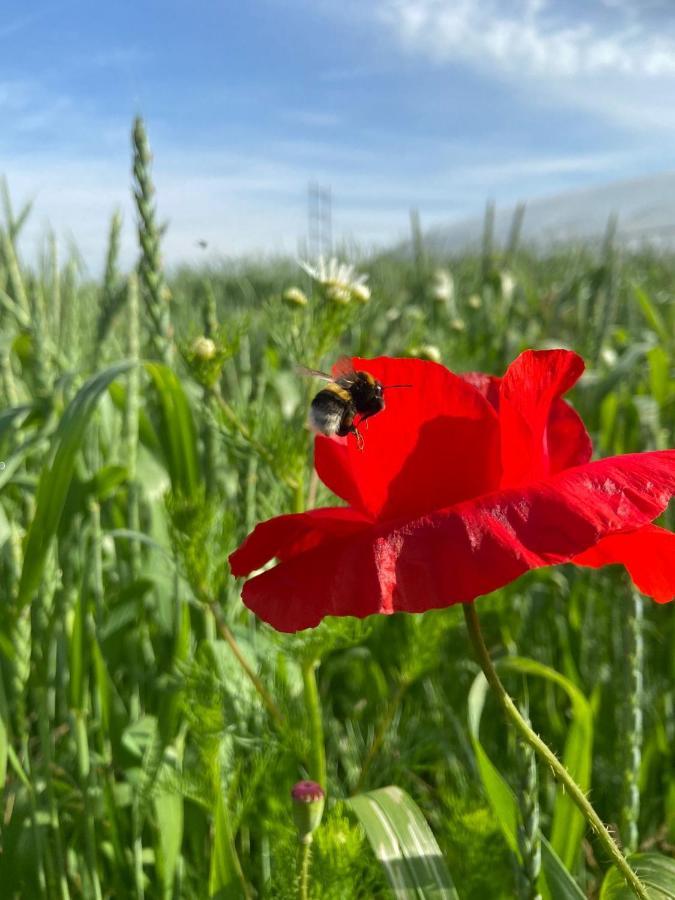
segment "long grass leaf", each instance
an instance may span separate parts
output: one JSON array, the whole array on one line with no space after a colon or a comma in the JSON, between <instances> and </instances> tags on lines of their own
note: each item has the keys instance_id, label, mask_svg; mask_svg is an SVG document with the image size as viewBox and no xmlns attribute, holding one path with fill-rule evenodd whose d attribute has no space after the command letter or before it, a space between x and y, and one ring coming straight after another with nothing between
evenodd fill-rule
<instances>
[{"instance_id":1,"label":"long grass leaf","mask_svg":"<svg viewBox=\"0 0 675 900\"><path fill-rule=\"evenodd\" d=\"M660 854L652 852L648 853L636 853L629 857L629 862L647 888L650 897L654 900L675 900L675 860ZM608 871L603 883L600 894L600 900L632 900L634 895L631 889L626 884L620 872L614 867Z\"/></svg>"},{"instance_id":2,"label":"long grass leaf","mask_svg":"<svg viewBox=\"0 0 675 900\"><path fill-rule=\"evenodd\" d=\"M100 397L112 381L127 370L131 364L125 360L106 369L92 377L82 386L65 411L53 439L52 449L49 461L42 471L38 485L35 514L28 533L19 589L19 604L27 604L40 584L49 547L58 527L85 430Z\"/></svg>"},{"instance_id":3,"label":"long grass leaf","mask_svg":"<svg viewBox=\"0 0 675 900\"><path fill-rule=\"evenodd\" d=\"M348 803L361 821L372 848L383 867L397 900L407 900L414 897L426 900L459 900L445 861L433 834L420 810L409 795L395 785L352 797Z\"/></svg>"}]
</instances>

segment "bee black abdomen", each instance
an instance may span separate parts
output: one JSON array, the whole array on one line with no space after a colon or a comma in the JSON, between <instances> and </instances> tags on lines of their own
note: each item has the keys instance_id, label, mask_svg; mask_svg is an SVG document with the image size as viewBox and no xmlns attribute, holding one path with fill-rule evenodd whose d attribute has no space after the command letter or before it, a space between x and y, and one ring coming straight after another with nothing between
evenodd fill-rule
<instances>
[{"instance_id":1,"label":"bee black abdomen","mask_svg":"<svg viewBox=\"0 0 675 900\"><path fill-rule=\"evenodd\" d=\"M355 409L348 391L336 385L331 385L317 393L311 404L309 414L309 424L315 430L325 435L330 435L344 436L353 431L353 422Z\"/></svg>"}]
</instances>

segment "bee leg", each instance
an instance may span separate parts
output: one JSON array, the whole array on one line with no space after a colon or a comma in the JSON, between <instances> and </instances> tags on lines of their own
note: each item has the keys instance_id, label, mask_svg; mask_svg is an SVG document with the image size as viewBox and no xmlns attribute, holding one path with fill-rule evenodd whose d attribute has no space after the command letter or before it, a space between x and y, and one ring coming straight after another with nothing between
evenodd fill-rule
<instances>
[{"instance_id":1,"label":"bee leg","mask_svg":"<svg viewBox=\"0 0 675 900\"><path fill-rule=\"evenodd\" d=\"M363 453L364 447L364 440L363 436L358 429L354 425L353 432L356 438L358 450Z\"/></svg>"}]
</instances>

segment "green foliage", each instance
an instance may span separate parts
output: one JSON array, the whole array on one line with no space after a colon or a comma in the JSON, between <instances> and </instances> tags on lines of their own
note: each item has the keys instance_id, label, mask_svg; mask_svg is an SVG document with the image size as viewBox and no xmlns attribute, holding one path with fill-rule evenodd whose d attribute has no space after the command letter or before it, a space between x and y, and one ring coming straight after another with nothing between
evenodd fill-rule
<instances>
[{"instance_id":1,"label":"green foliage","mask_svg":"<svg viewBox=\"0 0 675 900\"><path fill-rule=\"evenodd\" d=\"M639 853L631 856L630 861L648 889L650 898L654 900L673 900L675 896L675 860L656 853ZM600 894L600 900L629 900L631 893L617 872L610 871L604 880Z\"/></svg>"},{"instance_id":2,"label":"green foliage","mask_svg":"<svg viewBox=\"0 0 675 900\"><path fill-rule=\"evenodd\" d=\"M600 848L545 769L524 787L518 753L500 716L485 713L459 609L359 620L328 620L311 632L291 636L274 633L243 609L226 557L259 520L336 501L312 474L311 437L304 423L313 385L296 374L296 364L327 369L342 354L423 354L461 370L499 372L524 347L569 346L584 354L589 369L572 396L601 454L667 447L675 430L673 259L645 251L619 256L610 227L602 249L560 248L536 255L518 247L518 220L504 253L494 244L489 213L482 249L454 258L432 258L414 219L414 253L381 254L356 265L369 276L370 298L355 273L325 272L312 280L291 260L245 260L163 274L146 134L138 122L134 134L134 186L139 217L139 274L128 277L118 269L119 217L113 217L102 282L87 281L75 252L61 259L53 238L35 269L23 265L17 245L29 208L15 212L4 190L0 248L0 782L3 788L0 875L3 897L103 896L161 898L220 896L296 897L298 852L289 794L295 782L325 768L327 807L312 847L310 897L330 900L392 896L385 874L346 800L393 784L405 792L407 813L449 871L462 900L514 897L518 889L523 849L541 844L541 875L529 872L545 900L581 898L583 889L607 898L624 895ZM593 572L568 568L537 571L480 602L488 642L510 687L527 678L530 721L584 785L605 821L621 822L632 846L667 853L674 839L673 609L644 602L638 635L628 618L633 602L623 573L613 570ZM670 865L652 853L635 855L637 868L663 892ZM537 793L539 819L513 790Z\"/></svg>"}]
</instances>

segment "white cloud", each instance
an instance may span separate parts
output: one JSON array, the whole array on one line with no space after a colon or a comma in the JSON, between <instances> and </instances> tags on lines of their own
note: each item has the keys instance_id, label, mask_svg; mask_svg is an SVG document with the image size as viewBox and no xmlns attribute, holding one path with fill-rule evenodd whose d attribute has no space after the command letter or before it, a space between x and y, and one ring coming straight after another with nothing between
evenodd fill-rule
<instances>
[{"instance_id":1,"label":"white cloud","mask_svg":"<svg viewBox=\"0 0 675 900\"><path fill-rule=\"evenodd\" d=\"M494 66L508 71L563 78L606 73L656 76L675 74L675 41L671 35L661 33L622 10L612 16L611 24L592 15L593 3L586 4L585 13L563 18L560 13L561 5L554 6L541 0L460 0L451 4L443 0L379 0L376 11L379 19L398 34L403 43L411 49L427 52L432 58L445 61L464 61L483 67Z\"/></svg>"},{"instance_id":2,"label":"white cloud","mask_svg":"<svg viewBox=\"0 0 675 900\"><path fill-rule=\"evenodd\" d=\"M671 133L675 131L672 97L675 89L675 12L664 14L666 7L613 0L595 0L575 7L543 0L392 0L374 0L371 20L393 35L403 49L437 64L461 64L509 82L513 87L550 106L555 103L586 110L635 132L646 127Z\"/></svg>"}]
</instances>

